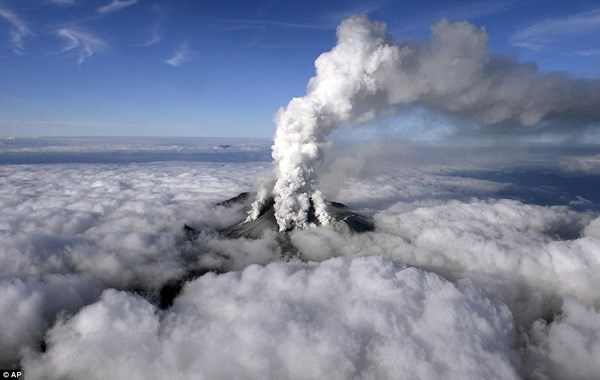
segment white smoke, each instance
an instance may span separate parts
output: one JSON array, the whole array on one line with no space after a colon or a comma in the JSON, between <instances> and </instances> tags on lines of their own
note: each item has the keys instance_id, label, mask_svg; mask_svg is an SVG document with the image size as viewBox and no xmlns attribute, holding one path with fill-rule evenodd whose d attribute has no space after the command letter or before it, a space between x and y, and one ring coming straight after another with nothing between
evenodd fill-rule
<instances>
[{"instance_id":1,"label":"white smoke","mask_svg":"<svg viewBox=\"0 0 600 380\"><path fill-rule=\"evenodd\" d=\"M275 200L276 217L281 231L293 228L306 228L311 199L315 203L316 165L322 158L326 137L342 123L360 123L373 118L382 112L394 112L396 107L416 104L442 112L472 118L484 124L519 123L525 126L533 126L545 118L562 119L567 118L597 122L600 117L600 85L598 81L574 80L558 73L540 74L533 65L520 64L511 59L489 53L487 32L467 22L451 23L443 19L432 27L432 39L424 43L414 42L395 44L386 33L386 25L381 22L373 22L364 15L344 19L337 30L338 44L330 51L322 54L315 62L316 76L310 79L305 97L292 99L286 108L280 110L276 116L277 131L274 139L273 156L276 163L276 182L272 190ZM262 201L258 200L249 218L255 217ZM328 219L321 211L320 223L326 224Z\"/></svg>"}]
</instances>

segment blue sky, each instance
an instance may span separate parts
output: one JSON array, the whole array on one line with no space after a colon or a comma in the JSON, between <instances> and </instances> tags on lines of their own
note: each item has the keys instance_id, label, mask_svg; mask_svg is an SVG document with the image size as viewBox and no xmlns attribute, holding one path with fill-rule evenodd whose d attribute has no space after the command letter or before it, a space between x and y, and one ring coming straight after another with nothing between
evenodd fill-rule
<instances>
[{"instance_id":1,"label":"blue sky","mask_svg":"<svg viewBox=\"0 0 600 380\"><path fill-rule=\"evenodd\" d=\"M274 132L273 114L293 97L304 95L307 81L314 73L314 59L335 44L335 28L342 19L353 14L368 14L372 19L387 22L389 32L396 40L427 39L432 24L444 17L452 21L467 20L487 29L492 51L512 56L521 62L535 62L542 71L562 71L576 77L600 79L600 4L596 1L455 1L395 1L363 2L310 0L298 1L185 1L104 0L98 1L66 0L0 0L0 136L62 135L207 136L271 137Z\"/></svg>"}]
</instances>

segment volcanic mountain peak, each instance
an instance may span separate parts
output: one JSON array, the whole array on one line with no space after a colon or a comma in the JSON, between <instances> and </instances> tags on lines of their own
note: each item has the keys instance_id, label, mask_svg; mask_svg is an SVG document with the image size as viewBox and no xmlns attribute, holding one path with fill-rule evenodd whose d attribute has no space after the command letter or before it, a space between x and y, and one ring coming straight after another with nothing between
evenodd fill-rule
<instances>
[{"instance_id":1,"label":"volcanic mountain peak","mask_svg":"<svg viewBox=\"0 0 600 380\"><path fill-rule=\"evenodd\" d=\"M264 204L260 210L259 215L255 220L249 221L243 221L221 230L220 233L224 236L231 238L241 238L260 239L266 231L278 231L279 229L275 216L275 201L272 196ZM328 212L333 220L332 227L338 231L355 233L359 233L373 231L375 227L373 221L369 218L351 211L348 207L341 203L326 201ZM225 206L231 206L235 204L243 204L249 209L250 203L254 197L254 193L244 192L234 197L218 203L218 205ZM308 224L318 226L321 224L315 214L315 209L312 200L310 206L308 213ZM286 233L294 229L290 228Z\"/></svg>"}]
</instances>

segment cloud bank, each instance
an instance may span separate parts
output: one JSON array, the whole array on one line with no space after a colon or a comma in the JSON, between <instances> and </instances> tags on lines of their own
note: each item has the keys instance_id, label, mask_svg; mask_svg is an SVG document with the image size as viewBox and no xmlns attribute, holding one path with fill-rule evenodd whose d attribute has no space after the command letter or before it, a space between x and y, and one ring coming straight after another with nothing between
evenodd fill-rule
<instances>
[{"instance_id":1,"label":"cloud bank","mask_svg":"<svg viewBox=\"0 0 600 380\"><path fill-rule=\"evenodd\" d=\"M600 364L597 359L600 355L600 314L597 308L587 306L573 297L568 297L563 303L561 315L556 320L549 324L539 320L531 326L530 337L530 344L527 348L528 376L535 378L578 379L594 379L600 371Z\"/></svg>"},{"instance_id":2,"label":"cloud bank","mask_svg":"<svg viewBox=\"0 0 600 380\"><path fill-rule=\"evenodd\" d=\"M131 289L153 295L168 281L182 277L191 269L207 267L199 262L198 247L186 242L182 228L184 223L215 228L236 222L235 210L222 209L214 210L214 203L248 188L265 167L258 164L189 164L169 165L164 163L139 165L40 165L20 166L0 165L0 185L4 189L0 205L3 211L0 217L0 328L0 367L5 368L17 365L25 350L38 351L46 330L59 318L97 300L100 293L104 288ZM275 259L273 254L263 261L243 259L244 249L237 249L239 268L246 261L266 263ZM235 173L227 180L227 172Z\"/></svg>"},{"instance_id":3,"label":"cloud bank","mask_svg":"<svg viewBox=\"0 0 600 380\"><path fill-rule=\"evenodd\" d=\"M214 203L250 187L262 165L207 164L203 166L169 166L150 164L126 167L95 165L57 165L53 171L47 166L0 166L4 178L2 208L5 212L0 220L0 252L1 274L23 277L38 276L47 273L90 273L109 287L155 289L170 279L176 278L186 272L187 263L182 258L183 223L209 224L215 226L234 222L236 217L232 210L211 211ZM229 170L236 170L236 177L227 178L223 174Z\"/></svg>"},{"instance_id":4,"label":"cloud bank","mask_svg":"<svg viewBox=\"0 0 600 380\"><path fill-rule=\"evenodd\" d=\"M0 367L7 368L19 361L25 350L39 350L39 346L46 331L54 321L59 314L74 313L84 306L96 300L104 288L101 283L88 275L64 274L45 274L40 279L30 278L7 277L3 276L0 280L0 306L2 310L2 319L0 323L0 341L2 342L0 352Z\"/></svg>"},{"instance_id":5,"label":"cloud bank","mask_svg":"<svg viewBox=\"0 0 600 380\"><path fill-rule=\"evenodd\" d=\"M215 230L244 219L243 209L214 206L217 202L252 188L273 166L265 162L172 162L120 164L80 164L0 165L0 346L0 365L24 368L29 377L70 378L116 377L165 378L189 378L202 373L208 377L291 378L300 373L335 377L394 378L401 372L417 378L455 377L466 378L592 378L597 371L598 323L600 272L600 232L599 197L592 197L583 209L570 206L582 193L575 176L597 179L591 170L582 175L573 159L595 157L594 151L516 150L517 155L503 148L425 147L388 143L363 157L360 149L339 149L346 154L326 166L321 178L342 184L323 186L326 198L346 202L353 210L375 218L375 232L352 236L324 227L293 231L289 236L300 251L298 259L284 260L275 232L257 240L223 239ZM571 189L560 193L557 206L527 203L522 198L533 192L554 193L551 185L538 190L534 184L506 199L498 199L520 179L499 174L521 166L563 174ZM98 140L76 139L0 139L0 148L30 156L36 149L81 154L86 150L133 148L134 141ZM212 139L193 147L170 139L160 142L150 139L137 145L144 155L157 149L233 149L231 155L247 146L238 141L225 148ZM170 307L158 301L164 285L185 285ZM202 231L196 239L187 239L182 229L184 222ZM468 173L490 167L494 175L477 177Z\"/></svg>"},{"instance_id":6,"label":"cloud bank","mask_svg":"<svg viewBox=\"0 0 600 380\"><path fill-rule=\"evenodd\" d=\"M100 301L84 309L68 322L57 324L48 334L49 350L44 356L28 358L25 364L27 374L34 377L50 374L55 377L129 377L133 374L146 379L203 377L210 378L333 378L394 378L400 373L409 378L518 378L511 343L512 325L510 313L504 305L492 302L468 282L454 285L434 274L403 266L400 262L378 257L351 260L333 259L320 263L274 263L264 267L250 266L243 271L219 275L207 275L188 283L172 308L162 316L146 301L134 295L111 290L104 292ZM75 356L79 359L65 363L63 358Z\"/></svg>"}]
</instances>

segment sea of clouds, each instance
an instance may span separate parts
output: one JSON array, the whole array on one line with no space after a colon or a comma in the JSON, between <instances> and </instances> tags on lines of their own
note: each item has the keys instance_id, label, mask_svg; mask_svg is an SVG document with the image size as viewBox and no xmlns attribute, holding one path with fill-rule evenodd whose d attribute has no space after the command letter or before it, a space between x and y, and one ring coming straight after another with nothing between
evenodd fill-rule
<instances>
[{"instance_id":1,"label":"sea of clouds","mask_svg":"<svg viewBox=\"0 0 600 380\"><path fill-rule=\"evenodd\" d=\"M215 231L245 218L241 208L216 206L217 202L254 189L261 178L272 171L272 164L262 159L239 163L235 144L196 143L233 156L200 162L127 162L105 163L70 162L53 164L0 165L0 367L22 367L28 378L76 379L125 378L133 379L192 378L523 378L594 378L600 370L600 234L599 201L588 189L598 185L597 151L582 153L512 147L473 148L387 143L383 146L340 143L334 148L321 169L321 187L327 199L344 202L354 210L375 219L375 232L351 236L323 227L295 231L289 236L300 251L299 257L284 258L274 232L258 240L224 240ZM180 293L169 308L160 308L160 288L177 281L184 283ZM202 231L192 240L182 228L185 223Z\"/></svg>"}]
</instances>

